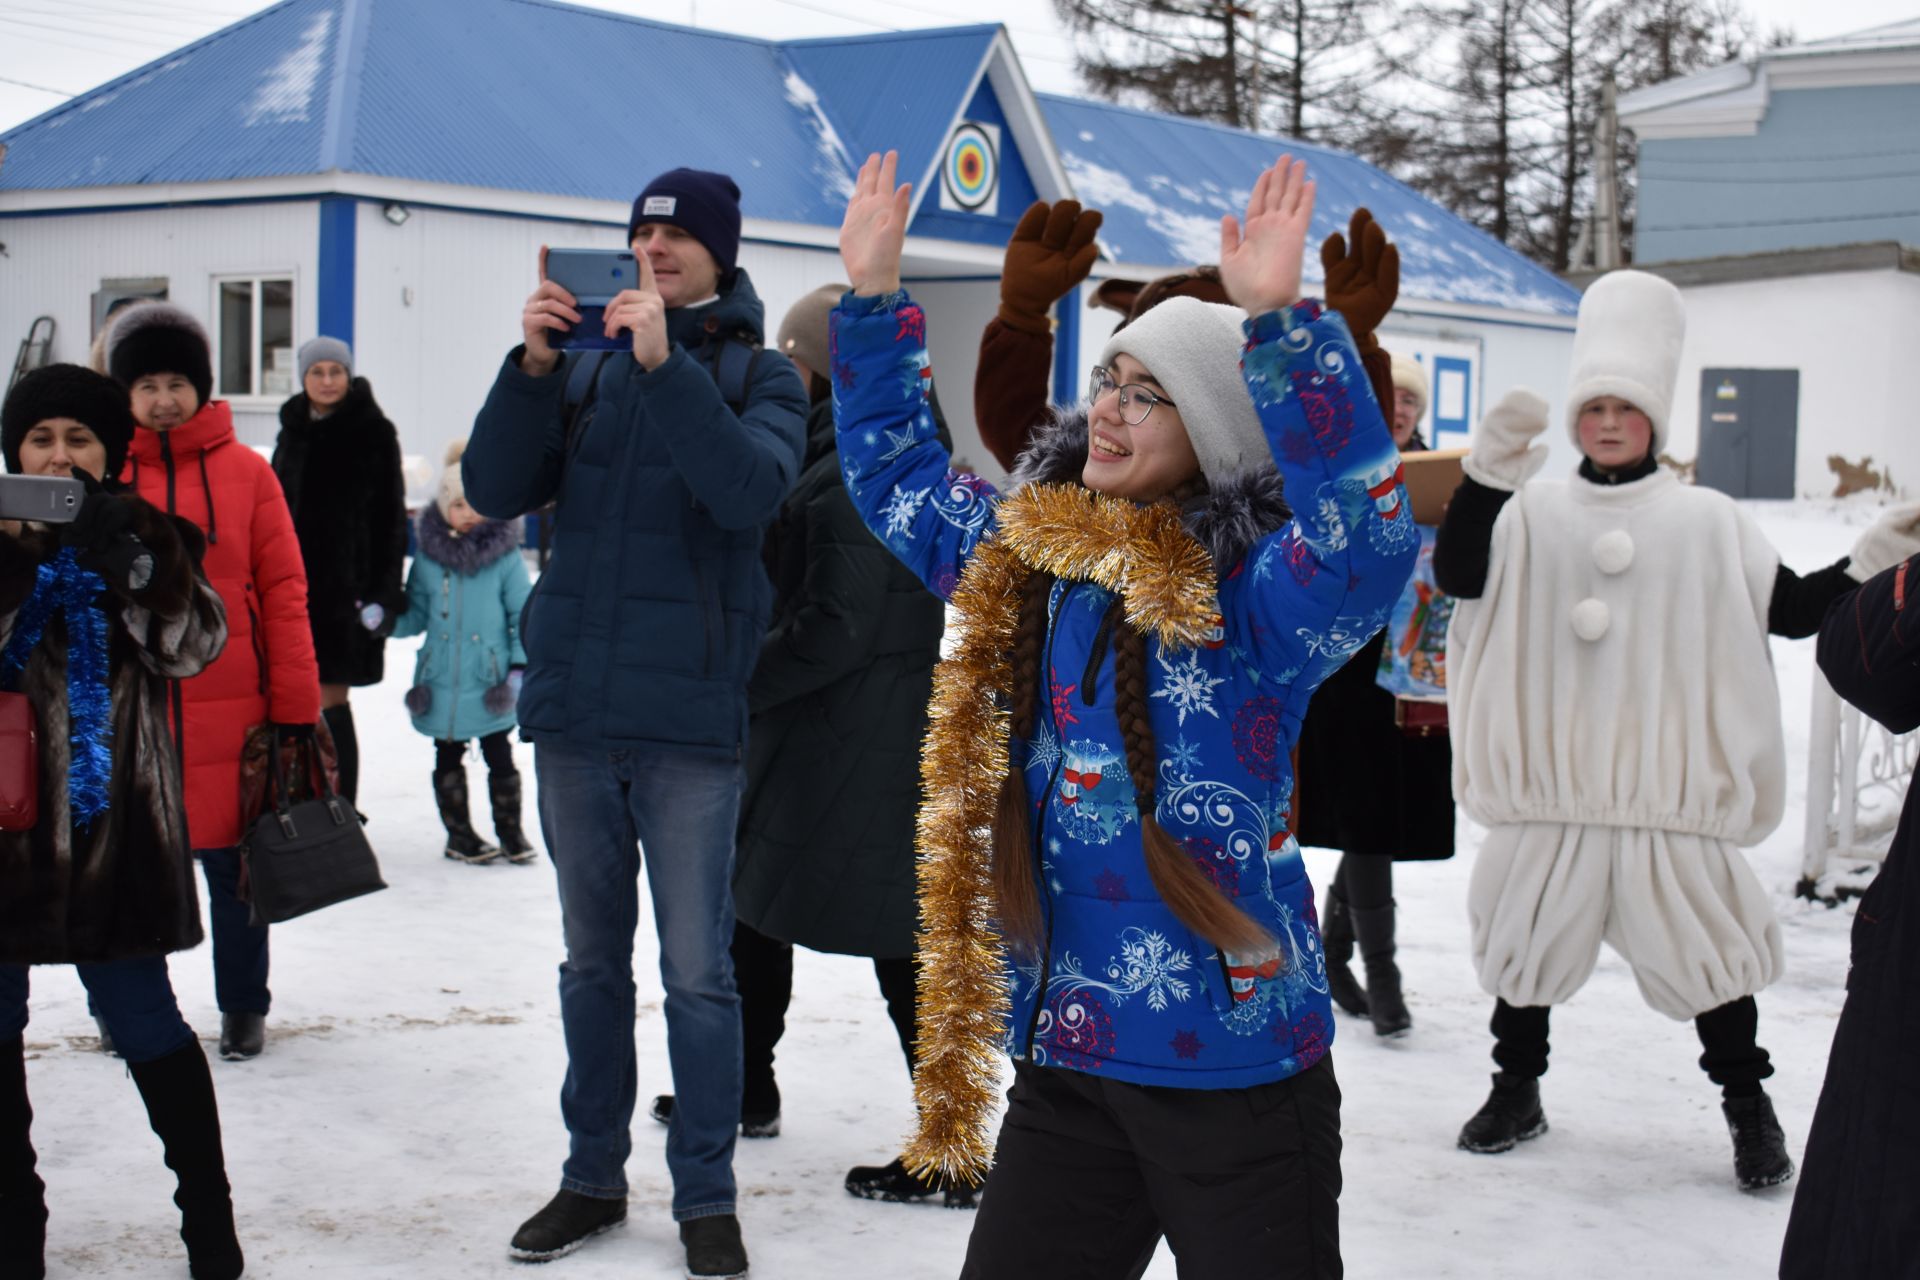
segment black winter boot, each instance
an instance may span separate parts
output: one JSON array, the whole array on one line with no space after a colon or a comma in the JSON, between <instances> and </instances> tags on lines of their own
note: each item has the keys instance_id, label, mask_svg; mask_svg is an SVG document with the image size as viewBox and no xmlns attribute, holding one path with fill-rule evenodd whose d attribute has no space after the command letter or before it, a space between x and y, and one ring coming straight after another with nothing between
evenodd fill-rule
<instances>
[{"instance_id":1,"label":"black winter boot","mask_svg":"<svg viewBox=\"0 0 1920 1280\"><path fill-rule=\"evenodd\" d=\"M598 1198L563 1189L518 1229L510 1244L509 1255L518 1261L545 1262L564 1256L578 1249L588 1240L623 1222L627 1215L627 1198Z\"/></svg>"},{"instance_id":2,"label":"black winter boot","mask_svg":"<svg viewBox=\"0 0 1920 1280\"><path fill-rule=\"evenodd\" d=\"M187 1248L191 1276L196 1280L235 1280L244 1272L244 1258L236 1236L229 1184L225 1169L217 1104L208 1063L197 1040L174 1053L154 1061L130 1064L130 1071L146 1105L151 1126L163 1143L165 1163L175 1172L179 1184L174 1198L182 1213L181 1237Z\"/></svg>"},{"instance_id":3,"label":"black winter boot","mask_svg":"<svg viewBox=\"0 0 1920 1280\"><path fill-rule=\"evenodd\" d=\"M686 1255L686 1275L689 1280L738 1280L748 1274L749 1265L737 1217L730 1213L693 1219L679 1223L679 1232Z\"/></svg>"},{"instance_id":4,"label":"black winter boot","mask_svg":"<svg viewBox=\"0 0 1920 1280\"><path fill-rule=\"evenodd\" d=\"M1722 1107L1733 1143L1736 1178L1741 1189L1751 1191L1781 1184L1793 1177L1795 1167L1788 1153L1783 1131L1777 1120L1769 1096L1763 1091L1747 1097L1726 1098Z\"/></svg>"},{"instance_id":5,"label":"black winter boot","mask_svg":"<svg viewBox=\"0 0 1920 1280\"><path fill-rule=\"evenodd\" d=\"M1535 1138L1546 1132L1548 1125L1541 1106L1537 1079L1500 1072L1493 1076L1493 1089L1487 1101L1462 1129L1457 1146L1468 1151L1489 1154L1510 1150L1519 1142Z\"/></svg>"},{"instance_id":6,"label":"black winter boot","mask_svg":"<svg viewBox=\"0 0 1920 1280\"><path fill-rule=\"evenodd\" d=\"M32 1113L27 1090L22 1037L0 1042L0 1256L13 1260L5 1273L26 1280L42 1280L45 1274L44 1253L48 1214L44 1194L44 1185L36 1172L37 1159L30 1137Z\"/></svg>"},{"instance_id":7,"label":"black winter boot","mask_svg":"<svg viewBox=\"0 0 1920 1280\"><path fill-rule=\"evenodd\" d=\"M1369 1013L1367 994L1351 970L1355 939L1353 921L1348 903L1336 880L1328 889L1323 942L1328 971L1329 992L1336 1005L1353 1017L1367 1017Z\"/></svg>"},{"instance_id":8,"label":"black winter boot","mask_svg":"<svg viewBox=\"0 0 1920 1280\"><path fill-rule=\"evenodd\" d=\"M435 772L433 781L440 814L448 835L445 857L459 862L476 865L491 862L499 858L502 851L479 836L470 820L468 783L464 767L457 767L449 770Z\"/></svg>"},{"instance_id":9,"label":"black winter boot","mask_svg":"<svg viewBox=\"0 0 1920 1280\"><path fill-rule=\"evenodd\" d=\"M779 1137L781 1129L781 1112L777 1091L770 1106L760 1102L751 1108L743 1104L740 1127L741 1136L754 1139ZM675 1094L662 1094L654 1097L649 1109L649 1116L660 1124L671 1124L675 1100Z\"/></svg>"},{"instance_id":10,"label":"black winter boot","mask_svg":"<svg viewBox=\"0 0 1920 1280\"><path fill-rule=\"evenodd\" d=\"M322 715L335 744L340 795L351 805L356 802L359 767L359 753L353 714L350 705L344 703L338 706L323 709Z\"/></svg>"},{"instance_id":11,"label":"black winter boot","mask_svg":"<svg viewBox=\"0 0 1920 1280\"><path fill-rule=\"evenodd\" d=\"M533 861L538 855L524 832L521 820L523 798L521 774L516 770L489 772L489 789L494 825L502 854L509 863L522 864Z\"/></svg>"},{"instance_id":12,"label":"black winter boot","mask_svg":"<svg viewBox=\"0 0 1920 1280\"><path fill-rule=\"evenodd\" d=\"M1400 973L1395 962L1395 904L1391 902L1380 908L1354 908L1351 912L1360 952L1366 967L1367 1010L1377 1036L1400 1037L1411 1028L1412 1020L1402 994Z\"/></svg>"},{"instance_id":13,"label":"black winter boot","mask_svg":"<svg viewBox=\"0 0 1920 1280\"><path fill-rule=\"evenodd\" d=\"M940 1195L945 1208L970 1209L977 1207L981 1184L948 1184L939 1179L923 1180L906 1169L902 1158L897 1157L886 1166L856 1166L847 1175L845 1186L849 1194L860 1198L897 1203L914 1203Z\"/></svg>"}]
</instances>

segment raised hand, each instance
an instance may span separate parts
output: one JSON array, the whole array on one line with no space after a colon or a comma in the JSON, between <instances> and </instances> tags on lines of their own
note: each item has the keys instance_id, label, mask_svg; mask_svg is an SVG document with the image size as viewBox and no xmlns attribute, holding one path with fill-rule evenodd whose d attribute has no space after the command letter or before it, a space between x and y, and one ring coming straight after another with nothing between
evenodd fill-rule
<instances>
[{"instance_id":1,"label":"raised hand","mask_svg":"<svg viewBox=\"0 0 1920 1280\"><path fill-rule=\"evenodd\" d=\"M645 370L650 371L666 361L671 351L666 316L667 308L661 296L649 261L644 253L636 253L640 281L637 288L622 291L609 302L604 311L604 334L612 339L623 329L631 330L633 358Z\"/></svg>"},{"instance_id":2,"label":"raised hand","mask_svg":"<svg viewBox=\"0 0 1920 1280\"><path fill-rule=\"evenodd\" d=\"M539 285L529 297L523 309L522 322L525 351L521 366L526 372L539 375L550 372L560 359L552 348L548 336L552 331L565 332L581 321L576 299L567 290L548 280L546 270L548 247L543 245L539 253Z\"/></svg>"},{"instance_id":3,"label":"raised hand","mask_svg":"<svg viewBox=\"0 0 1920 1280\"><path fill-rule=\"evenodd\" d=\"M1546 463L1549 448L1536 440L1547 428L1548 403L1525 387L1509 391L1485 416L1473 433L1469 456L1463 460L1463 469L1473 480L1492 488L1516 492Z\"/></svg>"},{"instance_id":4,"label":"raised hand","mask_svg":"<svg viewBox=\"0 0 1920 1280\"><path fill-rule=\"evenodd\" d=\"M1287 307L1298 300L1303 254L1314 205L1315 184L1306 177L1306 164L1283 155L1274 166L1260 174L1248 203L1244 225L1230 213L1222 217L1220 266L1222 281L1231 299L1252 316Z\"/></svg>"},{"instance_id":5,"label":"raised hand","mask_svg":"<svg viewBox=\"0 0 1920 1280\"><path fill-rule=\"evenodd\" d=\"M1399 254L1368 210L1363 206L1353 213L1346 238L1336 231L1321 246L1327 306L1341 313L1357 342L1373 332L1391 310L1396 301L1399 282Z\"/></svg>"},{"instance_id":6,"label":"raised hand","mask_svg":"<svg viewBox=\"0 0 1920 1280\"><path fill-rule=\"evenodd\" d=\"M1877 574L1920 553L1920 503L1909 503L1890 508L1860 536L1851 552L1847 573L1857 581L1863 582Z\"/></svg>"},{"instance_id":7,"label":"raised hand","mask_svg":"<svg viewBox=\"0 0 1920 1280\"><path fill-rule=\"evenodd\" d=\"M1064 200L1053 203L1035 202L1021 218L1006 249L1000 288L1002 321L1045 333L1047 313L1054 303L1087 278L1100 251L1094 240L1104 217L1098 210L1084 210L1078 201Z\"/></svg>"},{"instance_id":8,"label":"raised hand","mask_svg":"<svg viewBox=\"0 0 1920 1280\"><path fill-rule=\"evenodd\" d=\"M883 156L872 153L861 167L839 237L840 252L854 293L865 296L888 294L900 289L900 265L911 195L911 183L895 186L898 162L897 151L889 151Z\"/></svg>"}]
</instances>

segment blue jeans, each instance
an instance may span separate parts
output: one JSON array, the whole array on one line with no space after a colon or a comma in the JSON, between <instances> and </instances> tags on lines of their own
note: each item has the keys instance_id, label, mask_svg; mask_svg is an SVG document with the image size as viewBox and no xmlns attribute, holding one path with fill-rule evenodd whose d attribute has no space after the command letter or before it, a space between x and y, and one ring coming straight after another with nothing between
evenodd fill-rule
<instances>
[{"instance_id":1,"label":"blue jeans","mask_svg":"<svg viewBox=\"0 0 1920 1280\"><path fill-rule=\"evenodd\" d=\"M679 1221L734 1212L736 1192L732 1166L742 1089L742 1032L729 949L735 922L730 880L742 777L739 762L665 750L607 750L538 742L535 763L541 824L558 883L567 958L561 967L559 989L569 1064L560 1102L572 1144L562 1172L562 1189L600 1198L624 1198L637 1084L633 944L638 921L638 877L644 857L659 940L669 1056L676 1100L665 1149L674 1188L673 1217Z\"/></svg>"},{"instance_id":2,"label":"blue jeans","mask_svg":"<svg viewBox=\"0 0 1920 1280\"><path fill-rule=\"evenodd\" d=\"M157 956L73 966L88 992L89 1006L105 1023L120 1056L129 1063L142 1063L161 1059L191 1044L195 1037L181 1015L170 981L166 958ZM22 1036L28 1023L29 966L9 964L0 966L0 1042Z\"/></svg>"},{"instance_id":3,"label":"blue jeans","mask_svg":"<svg viewBox=\"0 0 1920 1280\"><path fill-rule=\"evenodd\" d=\"M217 1005L223 1013L267 1013L270 1007L268 927L250 924L250 906L236 896L242 861L237 848L196 850L208 887L212 951Z\"/></svg>"}]
</instances>

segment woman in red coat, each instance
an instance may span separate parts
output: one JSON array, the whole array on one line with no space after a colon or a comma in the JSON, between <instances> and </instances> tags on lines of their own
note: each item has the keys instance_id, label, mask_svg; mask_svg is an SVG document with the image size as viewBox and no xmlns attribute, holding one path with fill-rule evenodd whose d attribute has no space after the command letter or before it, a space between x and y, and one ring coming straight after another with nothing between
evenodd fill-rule
<instances>
[{"instance_id":1,"label":"woman in red coat","mask_svg":"<svg viewBox=\"0 0 1920 1280\"><path fill-rule=\"evenodd\" d=\"M204 572L228 611L229 639L223 654L200 674L180 684L174 714L183 742L189 837L208 879L217 998L222 1014L221 1055L229 1060L255 1057L264 1045L264 1020L269 1007L267 929L249 925L249 907L237 899L241 756L245 735L266 721L296 733L310 733L320 709L318 673L308 619L306 576L293 524L279 483L265 458L236 440L229 403L213 400L210 346L201 324L175 305L160 303L131 308L115 321L107 342L108 372L130 390L137 430L124 479L147 501L197 524L208 535Z\"/></svg>"}]
</instances>

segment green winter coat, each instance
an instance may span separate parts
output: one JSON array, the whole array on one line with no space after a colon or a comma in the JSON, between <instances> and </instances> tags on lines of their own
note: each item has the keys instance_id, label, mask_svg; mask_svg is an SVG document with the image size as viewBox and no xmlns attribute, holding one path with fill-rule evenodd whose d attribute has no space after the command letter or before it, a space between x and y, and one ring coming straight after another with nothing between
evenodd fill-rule
<instances>
[{"instance_id":1,"label":"green winter coat","mask_svg":"<svg viewBox=\"0 0 1920 1280\"><path fill-rule=\"evenodd\" d=\"M407 702L416 730L438 740L463 742L515 727L515 696L507 676L527 662L520 635L520 616L532 586L520 551L519 522L486 520L465 536L453 533L436 505L429 505L416 522L418 549L407 578L407 610L394 627L394 637L425 634Z\"/></svg>"}]
</instances>

